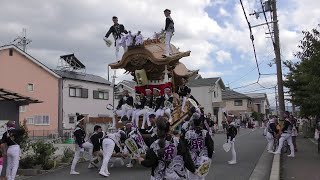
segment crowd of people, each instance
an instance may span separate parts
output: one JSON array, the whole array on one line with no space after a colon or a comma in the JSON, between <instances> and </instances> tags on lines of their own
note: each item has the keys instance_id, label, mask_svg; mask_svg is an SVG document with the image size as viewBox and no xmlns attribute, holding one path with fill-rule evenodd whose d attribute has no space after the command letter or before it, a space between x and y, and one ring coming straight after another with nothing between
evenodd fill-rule
<instances>
[{"instance_id":1,"label":"crowd of people","mask_svg":"<svg viewBox=\"0 0 320 180\"><path fill-rule=\"evenodd\" d=\"M157 110L138 113L144 109L135 109L127 108L128 104L135 104L140 105L146 102L139 103L142 98L135 98L135 100L125 92L122 99L120 99L118 108L115 112L119 115L125 125L124 127L113 132L105 133L99 125L95 126L90 136L86 137L84 116L80 114L77 115L77 126L74 131L74 135L76 144L75 153L70 172L73 176L79 174L76 170L76 165L82 152L90 153L88 168L93 168L95 167L99 169L99 174L105 177L110 176L108 165L111 159L118 160L123 164L123 159L129 158L128 168L133 167L135 162L137 162L146 167L151 169L151 179L159 180L166 179L204 179L209 171L214 151L214 143L213 139L215 130L214 128L215 124L211 114L205 115L204 110L194 106L187 111L188 116L177 131L170 128L170 118L161 105L156 102L154 107L159 105ZM236 165L235 138L237 134L237 127L233 117L226 114L227 124L227 143L231 145L232 159L227 163ZM147 127L143 126L139 127L138 114L144 115L142 124L147 121ZM160 97L156 88L152 91L157 96L149 99L156 99L156 101L161 98L165 98L166 94ZM131 115L133 112L137 113L135 117ZM165 92L170 92L168 87ZM159 114L160 110L164 113ZM140 96L141 92L136 94ZM130 109L131 113L127 113ZM181 101L184 101L182 96Z\"/></svg>"},{"instance_id":2,"label":"crowd of people","mask_svg":"<svg viewBox=\"0 0 320 180\"><path fill-rule=\"evenodd\" d=\"M287 111L284 114L284 116L285 120L282 127L280 125L277 116L272 116L267 122L266 129L265 127L264 134L268 142L268 144L267 148L268 152L276 154L281 154L284 144L289 146L290 150L290 155L289 153L288 157L295 157L295 152L299 151L298 150L296 142L296 137L298 136L299 132L299 126L297 122L297 119Z\"/></svg>"}]
</instances>

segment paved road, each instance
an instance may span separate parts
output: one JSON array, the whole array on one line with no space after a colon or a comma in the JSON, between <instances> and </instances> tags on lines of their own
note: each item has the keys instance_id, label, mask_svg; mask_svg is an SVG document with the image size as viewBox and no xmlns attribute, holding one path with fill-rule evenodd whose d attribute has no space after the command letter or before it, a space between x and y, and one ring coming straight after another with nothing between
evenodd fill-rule
<instances>
[{"instance_id":1,"label":"paved road","mask_svg":"<svg viewBox=\"0 0 320 180\"><path fill-rule=\"evenodd\" d=\"M219 134L215 135L215 150L216 152L214 156L212 167L209 174L206 179L215 180L248 180L254 168L266 146L266 142L261 129L256 130L242 129L236 138L236 147L238 164L234 165L228 165L227 161L231 159L231 152L227 153L222 150L222 145L226 140L226 136L223 134ZM81 174L76 176L69 175L69 168L56 171L56 172L40 176L29 178L27 179L34 180L63 180L72 179L83 180L104 179L104 177L100 176L96 169L87 169L87 164L80 164L76 167ZM146 180L150 179L150 170L140 166L129 169L125 167L120 167L119 165L109 169L111 175L106 179L115 180Z\"/></svg>"}]
</instances>

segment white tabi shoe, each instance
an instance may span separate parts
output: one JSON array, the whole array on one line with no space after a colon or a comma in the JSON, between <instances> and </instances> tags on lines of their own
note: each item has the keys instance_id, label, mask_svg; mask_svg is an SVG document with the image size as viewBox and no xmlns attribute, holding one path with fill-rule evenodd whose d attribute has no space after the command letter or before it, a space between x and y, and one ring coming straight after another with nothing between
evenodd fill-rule
<instances>
[{"instance_id":1,"label":"white tabi shoe","mask_svg":"<svg viewBox=\"0 0 320 180\"><path fill-rule=\"evenodd\" d=\"M132 165L134 164L130 163L126 165L126 167L131 168L134 166Z\"/></svg>"},{"instance_id":2,"label":"white tabi shoe","mask_svg":"<svg viewBox=\"0 0 320 180\"><path fill-rule=\"evenodd\" d=\"M295 155L291 154L289 155L287 156L289 157L295 157Z\"/></svg>"},{"instance_id":3,"label":"white tabi shoe","mask_svg":"<svg viewBox=\"0 0 320 180\"><path fill-rule=\"evenodd\" d=\"M236 161L228 161L229 166L230 165L233 165L237 163Z\"/></svg>"},{"instance_id":4,"label":"white tabi shoe","mask_svg":"<svg viewBox=\"0 0 320 180\"><path fill-rule=\"evenodd\" d=\"M73 175L79 175L81 173L74 171L70 171L70 174Z\"/></svg>"},{"instance_id":5,"label":"white tabi shoe","mask_svg":"<svg viewBox=\"0 0 320 180\"><path fill-rule=\"evenodd\" d=\"M105 177L107 177L111 174L107 174L107 173L102 171L102 173L100 170L99 174Z\"/></svg>"}]
</instances>

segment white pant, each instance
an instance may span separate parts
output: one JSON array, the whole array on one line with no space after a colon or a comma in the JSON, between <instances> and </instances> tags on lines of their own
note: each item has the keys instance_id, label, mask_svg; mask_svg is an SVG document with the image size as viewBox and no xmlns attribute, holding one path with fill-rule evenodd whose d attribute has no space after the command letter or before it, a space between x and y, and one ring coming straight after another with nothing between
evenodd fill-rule
<instances>
[{"instance_id":1,"label":"white pant","mask_svg":"<svg viewBox=\"0 0 320 180\"><path fill-rule=\"evenodd\" d=\"M230 142L231 144L231 149L232 157L231 161L235 161L236 163L236 157L235 144L235 138Z\"/></svg>"},{"instance_id":2,"label":"white pant","mask_svg":"<svg viewBox=\"0 0 320 180\"><path fill-rule=\"evenodd\" d=\"M120 110L116 110L116 114L117 116L121 116L122 119L125 115L129 118L131 115L133 111L133 109L127 108L129 107L125 104L123 105L122 105Z\"/></svg>"},{"instance_id":3,"label":"white pant","mask_svg":"<svg viewBox=\"0 0 320 180\"><path fill-rule=\"evenodd\" d=\"M115 145L115 142L112 140L108 138L105 138L102 143L103 153L103 162L100 170L101 174L103 172L108 174L109 173L108 168L108 163L113 153Z\"/></svg>"},{"instance_id":4,"label":"white pant","mask_svg":"<svg viewBox=\"0 0 320 180\"><path fill-rule=\"evenodd\" d=\"M71 167L71 171L75 171L75 168L78 161L80 159L81 149L77 143L75 146L75 152ZM89 164L91 163L92 159L93 146L92 143L88 142L86 142L82 144L82 146L87 152L88 150L89 158Z\"/></svg>"},{"instance_id":5,"label":"white pant","mask_svg":"<svg viewBox=\"0 0 320 180\"><path fill-rule=\"evenodd\" d=\"M187 97L183 96L182 98L182 102L181 111L184 111L184 108L186 103Z\"/></svg>"},{"instance_id":6,"label":"white pant","mask_svg":"<svg viewBox=\"0 0 320 180\"><path fill-rule=\"evenodd\" d=\"M280 138L279 141L279 145L276 152L274 153L279 153L279 154L281 153L281 149L282 149L284 141L287 140L288 143L290 147L291 155L294 155L295 151L294 152L294 147L292 142L292 138L291 134L286 133L282 133Z\"/></svg>"},{"instance_id":7,"label":"white pant","mask_svg":"<svg viewBox=\"0 0 320 180\"><path fill-rule=\"evenodd\" d=\"M166 31L165 38L165 55L168 56L172 53L172 49L170 44L172 36L173 36L173 33L171 32Z\"/></svg>"},{"instance_id":8,"label":"white pant","mask_svg":"<svg viewBox=\"0 0 320 180\"><path fill-rule=\"evenodd\" d=\"M158 109L155 113L156 117L156 119L163 114L162 112L163 110L162 109Z\"/></svg>"},{"instance_id":9,"label":"white pant","mask_svg":"<svg viewBox=\"0 0 320 180\"><path fill-rule=\"evenodd\" d=\"M269 132L267 132L266 137L268 143L267 150L268 151L273 151L274 139L273 135Z\"/></svg>"},{"instance_id":10,"label":"white pant","mask_svg":"<svg viewBox=\"0 0 320 180\"><path fill-rule=\"evenodd\" d=\"M142 109L136 109L134 110L133 110L131 115L132 121L133 124L134 122L137 126L138 128L138 123L137 125L135 120L136 118L136 114Z\"/></svg>"},{"instance_id":11,"label":"white pant","mask_svg":"<svg viewBox=\"0 0 320 180\"><path fill-rule=\"evenodd\" d=\"M150 126L151 126L151 121L150 123L149 116L150 114L154 114L154 112L152 110L148 112L147 109L144 109L140 110L140 111L136 113L136 125L138 126L139 119L140 115L143 115L143 120L141 128L143 129L145 128L145 124L147 121L147 125Z\"/></svg>"},{"instance_id":12,"label":"white pant","mask_svg":"<svg viewBox=\"0 0 320 180\"><path fill-rule=\"evenodd\" d=\"M125 41L125 39L122 35L122 38L118 38L120 39L115 40L116 46L116 50L115 54L116 56L116 60L120 60L119 57L119 50L120 46L122 46L124 50L125 53L127 51L127 47Z\"/></svg>"},{"instance_id":13,"label":"white pant","mask_svg":"<svg viewBox=\"0 0 320 180\"><path fill-rule=\"evenodd\" d=\"M7 180L14 180L19 166L20 152L20 146L18 145L12 145L8 147L7 154L7 163L6 174Z\"/></svg>"}]
</instances>

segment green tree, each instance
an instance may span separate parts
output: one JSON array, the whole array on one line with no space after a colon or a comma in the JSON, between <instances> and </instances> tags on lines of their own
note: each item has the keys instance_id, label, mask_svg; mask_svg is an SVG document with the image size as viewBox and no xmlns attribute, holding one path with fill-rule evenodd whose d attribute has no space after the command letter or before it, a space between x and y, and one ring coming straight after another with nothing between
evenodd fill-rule
<instances>
[{"instance_id":1,"label":"green tree","mask_svg":"<svg viewBox=\"0 0 320 180\"><path fill-rule=\"evenodd\" d=\"M285 65L289 70L283 85L289 89L288 93L293 97L292 102L296 105L300 106L301 114L306 116L319 114L320 110L320 53L320 35L319 30L315 29L310 30L312 31L302 31L304 38L300 41L300 45L298 46L300 50L294 54L300 61L299 62L285 61L284 63ZM320 24L317 26L320 27Z\"/></svg>"}]
</instances>

